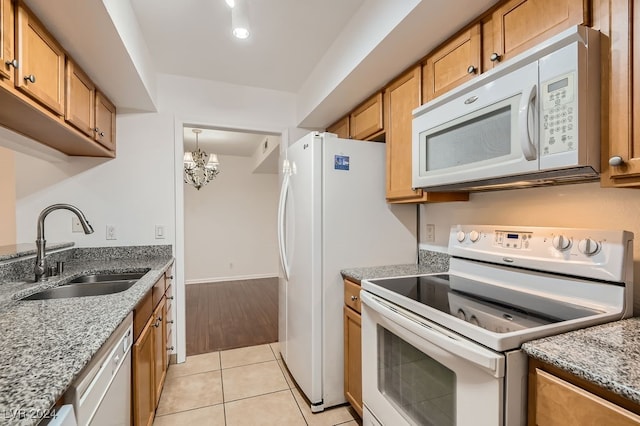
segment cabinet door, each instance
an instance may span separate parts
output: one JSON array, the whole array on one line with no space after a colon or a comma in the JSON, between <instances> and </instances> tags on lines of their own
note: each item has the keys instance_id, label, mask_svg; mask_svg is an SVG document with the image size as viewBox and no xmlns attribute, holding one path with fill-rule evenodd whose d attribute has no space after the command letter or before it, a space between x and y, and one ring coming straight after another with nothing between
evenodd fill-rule
<instances>
[{"instance_id":1,"label":"cabinet door","mask_svg":"<svg viewBox=\"0 0 640 426\"><path fill-rule=\"evenodd\" d=\"M18 88L60 116L64 115L64 77L65 55L62 49L48 33L39 21L20 3L18 7L17 32L17 43L19 67L15 83Z\"/></svg>"},{"instance_id":2,"label":"cabinet door","mask_svg":"<svg viewBox=\"0 0 640 426\"><path fill-rule=\"evenodd\" d=\"M161 395L166 373L166 321L164 316L165 298L163 297L154 311L152 318L154 319L153 327L154 341L154 407L158 403Z\"/></svg>"},{"instance_id":3,"label":"cabinet door","mask_svg":"<svg viewBox=\"0 0 640 426\"><path fill-rule=\"evenodd\" d=\"M468 201L468 193L428 193L418 189L412 190L412 111L421 104L420 81L421 71L419 65L393 82L384 91L386 142L386 182L386 195L388 203L413 203L451 201Z\"/></svg>"},{"instance_id":4,"label":"cabinet door","mask_svg":"<svg viewBox=\"0 0 640 426\"><path fill-rule=\"evenodd\" d=\"M115 122L116 118L116 111L115 107L101 92L97 91L96 94L95 121L96 125L95 129L95 140L110 150L115 151L116 149L116 126Z\"/></svg>"},{"instance_id":5,"label":"cabinet door","mask_svg":"<svg viewBox=\"0 0 640 426\"><path fill-rule=\"evenodd\" d=\"M360 140L364 140L378 136L384 130L383 115L383 100L382 91L370 98L358 107L350 114L349 125L352 139Z\"/></svg>"},{"instance_id":6,"label":"cabinet door","mask_svg":"<svg viewBox=\"0 0 640 426\"><path fill-rule=\"evenodd\" d=\"M335 123L327 127L326 131L332 133L336 134L340 138L347 139L350 137L349 116L346 116L341 119Z\"/></svg>"},{"instance_id":7,"label":"cabinet door","mask_svg":"<svg viewBox=\"0 0 640 426\"><path fill-rule=\"evenodd\" d=\"M361 316L357 313L344 305L344 381L345 397L362 418L363 413L362 406L362 373L361 350Z\"/></svg>"},{"instance_id":8,"label":"cabinet door","mask_svg":"<svg viewBox=\"0 0 640 426\"><path fill-rule=\"evenodd\" d=\"M14 65L17 65L17 61L15 57L14 48L14 12L12 0L0 0L0 79L5 79L12 81L15 73L15 69Z\"/></svg>"},{"instance_id":9,"label":"cabinet door","mask_svg":"<svg viewBox=\"0 0 640 426\"><path fill-rule=\"evenodd\" d=\"M512 0L507 2L495 11L492 18L494 29L494 53L498 54L498 59L494 61L494 65L538 44L553 35L576 24L589 24L589 10L587 6L588 2L581 0Z\"/></svg>"},{"instance_id":10,"label":"cabinet door","mask_svg":"<svg viewBox=\"0 0 640 426\"><path fill-rule=\"evenodd\" d=\"M430 54L423 68L423 103L445 93L476 76L481 72L481 24L476 24L437 50Z\"/></svg>"},{"instance_id":11,"label":"cabinet door","mask_svg":"<svg viewBox=\"0 0 640 426\"><path fill-rule=\"evenodd\" d=\"M635 7L639 2L631 0L611 0L611 22L609 38L611 42L610 72L609 109L609 143L608 152L603 159L603 164L607 173L603 173L603 185L628 186L640 186L640 106L640 38L640 7ZM610 182L608 177L613 178Z\"/></svg>"},{"instance_id":12,"label":"cabinet door","mask_svg":"<svg viewBox=\"0 0 640 426\"><path fill-rule=\"evenodd\" d=\"M132 349L133 353L133 417L135 426L150 426L153 421L156 404L154 384L154 368L155 364L154 359L155 354L154 349L154 317L152 316L149 320Z\"/></svg>"},{"instance_id":13,"label":"cabinet door","mask_svg":"<svg viewBox=\"0 0 640 426\"><path fill-rule=\"evenodd\" d=\"M91 80L85 74L71 59L67 59L65 77L66 96L65 99L65 120L88 136L93 137L94 133L93 129L95 125L95 87Z\"/></svg>"},{"instance_id":14,"label":"cabinet door","mask_svg":"<svg viewBox=\"0 0 640 426\"><path fill-rule=\"evenodd\" d=\"M534 377L535 383L535 399L533 407L530 407L530 423L542 426L600 425L635 426L640 425L640 416L635 414L604 399L542 370L536 369Z\"/></svg>"},{"instance_id":15,"label":"cabinet door","mask_svg":"<svg viewBox=\"0 0 640 426\"><path fill-rule=\"evenodd\" d=\"M174 322L173 317L173 312L172 308L173 304L172 286L169 287L166 292L166 300L164 312L165 336L165 358L164 363L167 368L170 360L171 353L173 352L174 348L172 345L173 339L173 326Z\"/></svg>"}]
</instances>

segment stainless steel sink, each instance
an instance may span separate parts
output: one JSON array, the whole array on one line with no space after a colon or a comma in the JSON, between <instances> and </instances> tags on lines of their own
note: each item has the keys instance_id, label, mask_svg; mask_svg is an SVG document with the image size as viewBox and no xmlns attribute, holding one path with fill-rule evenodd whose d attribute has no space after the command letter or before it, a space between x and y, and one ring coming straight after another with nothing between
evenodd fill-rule
<instances>
[{"instance_id":1,"label":"stainless steel sink","mask_svg":"<svg viewBox=\"0 0 640 426\"><path fill-rule=\"evenodd\" d=\"M89 274L78 277L63 285L38 292L21 299L22 300L39 300L63 298L104 295L112 294L124 291L130 288L141 278L147 273L146 272L120 273L101 273Z\"/></svg>"},{"instance_id":2,"label":"stainless steel sink","mask_svg":"<svg viewBox=\"0 0 640 426\"><path fill-rule=\"evenodd\" d=\"M70 283L94 283L107 282L120 281L137 280L143 277L146 272L138 272L134 273L101 273L85 275L76 278L70 281Z\"/></svg>"},{"instance_id":3,"label":"stainless steel sink","mask_svg":"<svg viewBox=\"0 0 640 426\"><path fill-rule=\"evenodd\" d=\"M137 282L137 279L129 279L131 280L108 281L89 283L72 283L41 291L21 299L22 300L38 300L92 296L113 294L127 290Z\"/></svg>"}]
</instances>

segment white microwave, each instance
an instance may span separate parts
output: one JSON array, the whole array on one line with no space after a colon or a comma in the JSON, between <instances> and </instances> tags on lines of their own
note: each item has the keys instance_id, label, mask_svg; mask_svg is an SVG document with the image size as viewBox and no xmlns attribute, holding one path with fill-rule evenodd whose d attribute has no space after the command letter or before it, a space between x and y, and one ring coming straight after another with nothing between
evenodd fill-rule
<instances>
[{"instance_id":1,"label":"white microwave","mask_svg":"<svg viewBox=\"0 0 640 426\"><path fill-rule=\"evenodd\" d=\"M413 111L412 180L413 188L426 188L430 191L476 191L589 181L598 179L600 170L600 33L587 27L576 26L513 58L481 76Z\"/></svg>"}]
</instances>

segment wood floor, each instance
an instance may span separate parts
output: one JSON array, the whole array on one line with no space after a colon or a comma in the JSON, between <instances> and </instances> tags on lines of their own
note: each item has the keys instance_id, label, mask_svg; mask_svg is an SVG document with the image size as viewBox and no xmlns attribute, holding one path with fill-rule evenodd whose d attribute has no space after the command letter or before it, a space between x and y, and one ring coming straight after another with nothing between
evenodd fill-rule
<instances>
[{"instance_id":1,"label":"wood floor","mask_svg":"<svg viewBox=\"0 0 640 426\"><path fill-rule=\"evenodd\" d=\"M191 284L186 286L186 336L187 356L210 352L276 342L278 338L278 278L266 278L265 279L245 280L200 284Z\"/></svg>"}]
</instances>

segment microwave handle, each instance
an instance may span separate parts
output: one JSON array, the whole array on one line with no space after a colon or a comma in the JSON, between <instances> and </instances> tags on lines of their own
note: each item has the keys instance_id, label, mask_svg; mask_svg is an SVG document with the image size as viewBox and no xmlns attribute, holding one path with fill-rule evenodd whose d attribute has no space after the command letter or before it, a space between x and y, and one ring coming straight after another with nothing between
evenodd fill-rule
<instances>
[{"instance_id":1,"label":"microwave handle","mask_svg":"<svg viewBox=\"0 0 640 426\"><path fill-rule=\"evenodd\" d=\"M532 135L535 131L535 119L530 127L530 119L531 113L535 114L535 110L530 107L534 105L537 92L537 87L534 83L531 87L529 91L524 91L521 100L519 109L520 137L521 148L526 160L536 160L536 149Z\"/></svg>"}]
</instances>

